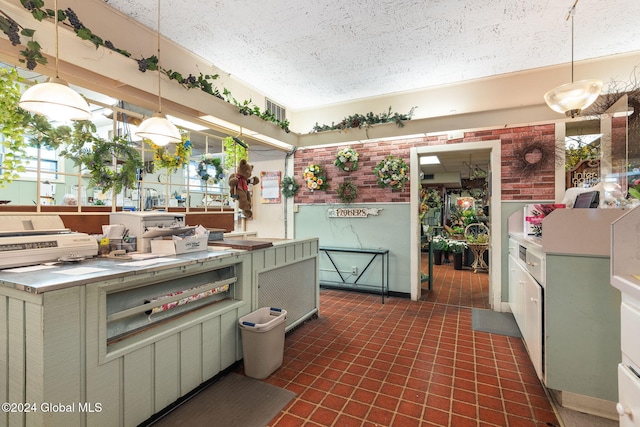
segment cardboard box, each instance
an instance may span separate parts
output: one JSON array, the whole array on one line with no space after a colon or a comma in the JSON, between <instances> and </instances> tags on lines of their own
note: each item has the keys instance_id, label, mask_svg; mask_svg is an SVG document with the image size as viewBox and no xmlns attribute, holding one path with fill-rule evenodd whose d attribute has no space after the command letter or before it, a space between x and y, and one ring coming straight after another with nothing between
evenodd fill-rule
<instances>
[{"instance_id":1,"label":"cardboard box","mask_svg":"<svg viewBox=\"0 0 640 427\"><path fill-rule=\"evenodd\" d=\"M150 241L151 247L151 252L155 254L168 254L175 255L208 250L208 235L196 235L185 237L179 240L177 239L155 239Z\"/></svg>"}]
</instances>

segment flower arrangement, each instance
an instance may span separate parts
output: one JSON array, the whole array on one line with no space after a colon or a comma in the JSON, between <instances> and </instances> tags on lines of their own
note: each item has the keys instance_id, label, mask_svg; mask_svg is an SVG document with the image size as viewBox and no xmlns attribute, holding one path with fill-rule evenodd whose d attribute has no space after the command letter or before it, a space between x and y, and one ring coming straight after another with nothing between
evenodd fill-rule
<instances>
[{"instance_id":1,"label":"flower arrangement","mask_svg":"<svg viewBox=\"0 0 640 427\"><path fill-rule=\"evenodd\" d=\"M444 237L437 235L439 236L434 236L431 241L432 246L434 251L435 250L446 251L449 247L448 241Z\"/></svg>"},{"instance_id":2,"label":"flower arrangement","mask_svg":"<svg viewBox=\"0 0 640 427\"><path fill-rule=\"evenodd\" d=\"M281 185L282 193L285 198L290 198L295 196L298 192L299 186L293 177L286 176L281 180Z\"/></svg>"},{"instance_id":3,"label":"flower arrangement","mask_svg":"<svg viewBox=\"0 0 640 427\"><path fill-rule=\"evenodd\" d=\"M317 164L311 164L307 167L306 167L303 173L303 178L306 183L308 188L313 191L316 190L325 190L329 187L323 170L321 166Z\"/></svg>"},{"instance_id":4,"label":"flower arrangement","mask_svg":"<svg viewBox=\"0 0 640 427\"><path fill-rule=\"evenodd\" d=\"M448 246L448 250L453 253L461 253L468 247L467 243L463 240L461 240L449 239L447 242Z\"/></svg>"},{"instance_id":5,"label":"flower arrangement","mask_svg":"<svg viewBox=\"0 0 640 427\"><path fill-rule=\"evenodd\" d=\"M169 152L165 147L158 146L152 143L148 140L146 140L152 147L154 151L154 164L159 168L165 168L170 172L176 171L187 163L192 150L192 146L191 142L187 137L187 133L182 133L182 142L175 145L175 149L173 153Z\"/></svg>"},{"instance_id":6,"label":"flower arrangement","mask_svg":"<svg viewBox=\"0 0 640 427\"><path fill-rule=\"evenodd\" d=\"M219 182L224 179L224 171L221 164L221 159L217 157L210 153L204 153L201 158L201 160L198 164L197 168L197 172L200 177L202 181L204 181L208 184L215 184ZM211 174L209 171L208 166L213 166L215 169L215 173Z\"/></svg>"},{"instance_id":7,"label":"flower arrangement","mask_svg":"<svg viewBox=\"0 0 640 427\"><path fill-rule=\"evenodd\" d=\"M556 209L567 207L563 204L536 204L534 205L528 205L525 214L525 220L529 225L528 235L541 236L542 234L542 222L544 218Z\"/></svg>"},{"instance_id":8,"label":"flower arrangement","mask_svg":"<svg viewBox=\"0 0 640 427\"><path fill-rule=\"evenodd\" d=\"M393 189L399 190L403 189L405 182L409 180L408 167L403 159L392 156L388 156L378 164L373 170L376 177L378 185L383 188L390 187Z\"/></svg>"},{"instance_id":9,"label":"flower arrangement","mask_svg":"<svg viewBox=\"0 0 640 427\"><path fill-rule=\"evenodd\" d=\"M343 171L353 171L357 170L358 164L358 159L359 155L355 150L350 147L343 147L338 150L336 154L336 158L334 164Z\"/></svg>"},{"instance_id":10,"label":"flower arrangement","mask_svg":"<svg viewBox=\"0 0 640 427\"><path fill-rule=\"evenodd\" d=\"M357 195L357 186L351 181L346 181L339 184L339 185L336 191L337 194L342 203L348 204L352 202L356 199Z\"/></svg>"}]
</instances>

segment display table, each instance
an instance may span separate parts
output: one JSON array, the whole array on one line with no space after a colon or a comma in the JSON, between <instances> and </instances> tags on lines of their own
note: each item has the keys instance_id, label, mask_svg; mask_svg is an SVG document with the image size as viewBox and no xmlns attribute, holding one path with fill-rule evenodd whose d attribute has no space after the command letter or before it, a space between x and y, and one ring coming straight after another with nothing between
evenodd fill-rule
<instances>
[{"instance_id":1,"label":"display table","mask_svg":"<svg viewBox=\"0 0 640 427\"><path fill-rule=\"evenodd\" d=\"M341 281L333 281L321 280L319 284L340 285L347 285L356 286L367 270L375 260L376 258L380 257L382 262L381 275L381 285L382 303L384 304L385 293L388 293L389 285L389 249L369 249L353 248L331 247L320 247L319 250L325 253ZM352 253L372 255L365 267L358 272L356 278L352 283L347 281L347 279L340 270L334 259L331 255L333 253L341 253L345 254Z\"/></svg>"},{"instance_id":2,"label":"display table","mask_svg":"<svg viewBox=\"0 0 640 427\"><path fill-rule=\"evenodd\" d=\"M484 254L489 248L489 244L467 243L474 257L474 260L471 266L476 274L478 270L483 270L488 271L489 267L484 260Z\"/></svg>"}]
</instances>

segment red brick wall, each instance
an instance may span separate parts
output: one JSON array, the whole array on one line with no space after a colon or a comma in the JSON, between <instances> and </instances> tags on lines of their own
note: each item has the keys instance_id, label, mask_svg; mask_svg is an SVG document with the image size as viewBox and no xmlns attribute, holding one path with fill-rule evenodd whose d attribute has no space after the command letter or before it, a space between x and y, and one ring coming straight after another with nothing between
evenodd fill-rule
<instances>
[{"instance_id":1,"label":"red brick wall","mask_svg":"<svg viewBox=\"0 0 640 427\"><path fill-rule=\"evenodd\" d=\"M501 143L502 175L502 200L534 200L554 198L554 178L555 128L553 124L544 125L497 129L465 133L463 138L448 141L446 135L416 138L386 142L377 142L349 144L359 155L359 162L357 171L344 172L334 165L335 155L339 147L331 147L300 149L294 154L294 176L301 188L295 198L295 203L340 203L335 190L341 182L350 179L358 185L358 196L354 203L406 202L410 200L410 183L406 182L404 191L378 187L372 169L383 159L389 155L403 158L408 165L410 147L430 146L466 142L479 142L499 139ZM535 141L542 142L550 158L540 170L531 176L522 176L517 167L517 158L514 153L524 145ZM311 163L318 164L323 167L329 186L328 191L308 190L302 178L303 169Z\"/></svg>"}]
</instances>

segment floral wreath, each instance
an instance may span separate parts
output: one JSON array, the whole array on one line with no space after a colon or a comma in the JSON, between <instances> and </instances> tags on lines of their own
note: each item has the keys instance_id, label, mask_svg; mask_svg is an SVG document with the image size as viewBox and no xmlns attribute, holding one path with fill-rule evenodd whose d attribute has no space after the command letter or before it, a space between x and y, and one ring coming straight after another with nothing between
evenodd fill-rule
<instances>
[{"instance_id":1,"label":"floral wreath","mask_svg":"<svg viewBox=\"0 0 640 427\"><path fill-rule=\"evenodd\" d=\"M334 164L343 171L353 171L357 170L358 164L358 159L359 155L355 150L350 147L343 147L338 150L336 154L336 158ZM348 163L352 163L349 167Z\"/></svg>"},{"instance_id":2,"label":"floral wreath","mask_svg":"<svg viewBox=\"0 0 640 427\"><path fill-rule=\"evenodd\" d=\"M408 171L408 167L402 158L397 158L393 156L388 156L378 164L373 170L376 177L378 185L383 188L390 187L393 189L399 190L403 189L405 182L409 180Z\"/></svg>"},{"instance_id":3,"label":"floral wreath","mask_svg":"<svg viewBox=\"0 0 640 427\"><path fill-rule=\"evenodd\" d=\"M350 181L345 181L340 184L337 188L336 192L339 198L343 203L348 204L352 202L356 199L357 195L357 186L353 182L349 180Z\"/></svg>"},{"instance_id":4,"label":"floral wreath","mask_svg":"<svg viewBox=\"0 0 640 427\"><path fill-rule=\"evenodd\" d=\"M170 173L183 167L185 163L187 163L192 150L192 146L191 141L187 139L187 134L182 134L182 142L175 145L175 149L173 153L171 153L163 146L158 146L147 140L146 141L151 145L154 150L154 164L159 168L166 168Z\"/></svg>"},{"instance_id":5,"label":"floral wreath","mask_svg":"<svg viewBox=\"0 0 640 427\"><path fill-rule=\"evenodd\" d=\"M282 193L285 198L289 198L293 197L297 194L299 187L294 178L289 176L286 176L282 179L281 184Z\"/></svg>"},{"instance_id":6,"label":"floral wreath","mask_svg":"<svg viewBox=\"0 0 640 427\"><path fill-rule=\"evenodd\" d=\"M303 178L307 185L310 190L325 190L329 187L323 170L321 166L316 164L311 164L305 168L303 174Z\"/></svg>"},{"instance_id":7,"label":"floral wreath","mask_svg":"<svg viewBox=\"0 0 640 427\"><path fill-rule=\"evenodd\" d=\"M210 153L204 153L201 158L201 160L198 164L197 168L197 172L201 180L206 182L208 184L216 184L224 178L224 171L221 164L221 159L217 157ZM207 166L211 166L215 167L215 174L209 174Z\"/></svg>"}]
</instances>

